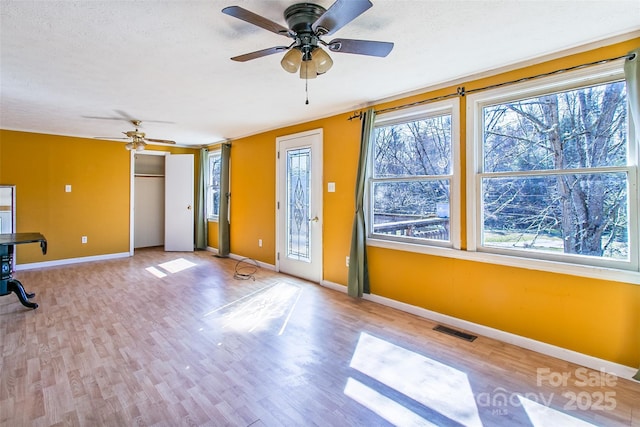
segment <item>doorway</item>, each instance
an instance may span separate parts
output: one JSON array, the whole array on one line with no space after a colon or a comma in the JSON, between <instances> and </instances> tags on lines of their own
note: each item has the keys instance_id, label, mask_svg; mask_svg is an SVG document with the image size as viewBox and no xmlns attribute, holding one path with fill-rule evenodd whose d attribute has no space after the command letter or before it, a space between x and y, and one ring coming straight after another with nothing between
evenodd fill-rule
<instances>
[{"instance_id":1,"label":"doorway","mask_svg":"<svg viewBox=\"0 0 640 427\"><path fill-rule=\"evenodd\" d=\"M173 155L167 152L157 151L147 151L143 153L132 152L131 163L132 167L130 229L130 255L133 256L136 248L156 246L164 246L166 251L194 251L193 223L194 185L194 154L181 154Z\"/></svg>"},{"instance_id":2,"label":"doorway","mask_svg":"<svg viewBox=\"0 0 640 427\"><path fill-rule=\"evenodd\" d=\"M165 221L165 152L150 152L134 153L133 158L134 181L133 186L133 230L131 234L133 238L132 249L164 245Z\"/></svg>"},{"instance_id":3,"label":"doorway","mask_svg":"<svg viewBox=\"0 0 640 427\"><path fill-rule=\"evenodd\" d=\"M276 267L278 271L319 283L322 278L322 211L322 147L323 137L322 128L296 134L276 138L277 153L276 178L277 192L276 196L277 216L276 226L277 244Z\"/></svg>"}]
</instances>

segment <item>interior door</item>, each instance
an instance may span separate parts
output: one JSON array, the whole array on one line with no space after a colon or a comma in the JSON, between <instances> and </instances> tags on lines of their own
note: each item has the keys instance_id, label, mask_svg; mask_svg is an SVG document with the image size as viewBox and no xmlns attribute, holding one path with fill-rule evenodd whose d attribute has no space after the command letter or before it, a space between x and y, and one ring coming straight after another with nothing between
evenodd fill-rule
<instances>
[{"instance_id":1,"label":"interior door","mask_svg":"<svg viewBox=\"0 0 640 427\"><path fill-rule=\"evenodd\" d=\"M322 157L322 129L296 134L277 138L277 226L277 270L315 282L320 282L322 278Z\"/></svg>"},{"instance_id":2,"label":"interior door","mask_svg":"<svg viewBox=\"0 0 640 427\"><path fill-rule=\"evenodd\" d=\"M189 153L180 155L168 155L165 159L165 251L194 251L194 155Z\"/></svg>"}]
</instances>

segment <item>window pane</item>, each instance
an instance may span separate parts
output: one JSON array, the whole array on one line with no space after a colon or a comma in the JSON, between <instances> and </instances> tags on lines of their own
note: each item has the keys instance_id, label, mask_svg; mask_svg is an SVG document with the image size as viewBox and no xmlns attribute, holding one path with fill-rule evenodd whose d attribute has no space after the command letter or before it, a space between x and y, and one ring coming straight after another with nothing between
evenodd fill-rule
<instances>
[{"instance_id":1,"label":"window pane","mask_svg":"<svg viewBox=\"0 0 640 427\"><path fill-rule=\"evenodd\" d=\"M483 109L484 135L484 172L519 171L588 168L592 167L623 166L627 164L627 112L626 89L624 81L605 84L490 106Z\"/></svg>"},{"instance_id":2,"label":"window pane","mask_svg":"<svg viewBox=\"0 0 640 427\"><path fill-rule=\"evenodd\" d=\"M442 115L407 123L397 124L376 128L374 134L374 163L373 174L375 178L411 176L450 175L452 170L451 151L451 115Z\"/></svg>"},{"instance_id":3,"label":"window pane","mask_svg":"<svg viewBox=\"0 0 640 427\"><path fill-rule=\"evenodd\" d=\"M571 174L500 178L484 178L482 182L484 200L482 237L484 246L502 248L513 248L535 251L593 256L605 258L627 260L629 255L627 199L628 186L626 173L601 173L597 174Z\"/></svg>"},{"instance_id":4,"label":"window pane","mask_svg":"<svg viewBox=\"0 0 640 427\"><path fill-rule=\"evenodd\" d=\"M219 153L209 154L209 170L207 190L207 217L214 217L219 215L220 189L220 173L221 157Z\"/></svg>"},{"instance_id":5,"label":"window pane","mask_svg":"<svg viewBox=\"0 0 640 427\"><path fill-rule=\"evenodd\" d=\"M422 239L449 240L449 193L450 181L446 180L433 180L394 182L377 182L373 184L373 202L374 208L373 233L397 236L404 236Z\"/></svg>"}]
</instances>

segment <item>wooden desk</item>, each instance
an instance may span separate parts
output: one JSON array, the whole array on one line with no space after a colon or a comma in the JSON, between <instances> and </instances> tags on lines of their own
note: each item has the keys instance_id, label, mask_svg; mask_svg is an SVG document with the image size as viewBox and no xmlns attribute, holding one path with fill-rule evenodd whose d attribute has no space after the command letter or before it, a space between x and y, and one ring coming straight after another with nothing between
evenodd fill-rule
<instances>
[{"instance_id":1,"label":"wooden desk","mask_svg":"<svg viewBox=\"0 0 640 427\"><path fill-rule=\"evenodd\" d=\"M26 293L21 282L13 278L13 262L14 246L17 244L36 243L40 243L43 255L47 253L47 242L45 237L39 233L13 233L9 234L0 234L0 263L1 267L0 284L0 296L7 295L14 291L21 303L26 307L34 309L39 305L28 300L34 297L35 293Z\"/></svg>"}]
</instances>

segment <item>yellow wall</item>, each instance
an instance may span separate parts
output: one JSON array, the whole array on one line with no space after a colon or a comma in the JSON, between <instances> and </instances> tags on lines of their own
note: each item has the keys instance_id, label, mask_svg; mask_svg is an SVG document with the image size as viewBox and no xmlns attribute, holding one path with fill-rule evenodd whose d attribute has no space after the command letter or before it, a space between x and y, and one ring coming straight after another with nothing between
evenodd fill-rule
<instances>
[{"instance_id":1,"label":"yellow wall","mask_svg":"<svg viewBox=\"0 0 640 427\"><path fill-rule=\"evenodd\" d=\"M39 245L22 245L17 248L17 263L22 264L129 252L130 184L130 154L121 143L107 141L0 130L0 184L16 184L16 220L17 232L41 232L48 240L48 253L43 257ZM198 150L175 147L168 147L164 150L177 154L187 153L194 154L197 166ZM88 236L88 243L81 244L81 236ZM70 193L64 192L67 184L73 186ZM151 150L160 148L150 146Z\"/></svg>"},{"instance_id":2,"label":"yellow wall","mask_svg":"<svg viewBox=\"0 0 640 427\"><path fill-rule=\"evenodd\" d=\"M629 366L639 366L640 357L640 286L629 284L425 255L373 247L368 247L371 293L378 295ZM345 266L345 258L349 253L354 206L355 175L359 150L360 121L347 121L348 113L232 141L231 158L231 252L275 265L275 151L277 137L319 128L324 132L323 200L324 208L324 249L323 280L346 285L348 270ZM623 55L640 45L640 38L629 41L473 81L469 81L374 107L379 109L452 93L461 85L469 90L571 66ZM461 143L463 184L465 180L465 98L461 98ZM326 193L326 182L336 182L336 193ZM465 212L464 188L462 194L462 212ZM263 239L263 248L258 247L258 239Z\"/></svg>"}]
</instances>

